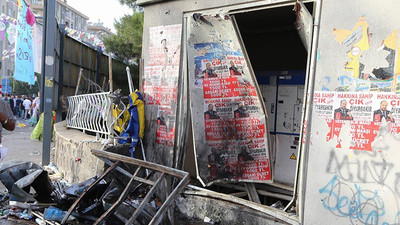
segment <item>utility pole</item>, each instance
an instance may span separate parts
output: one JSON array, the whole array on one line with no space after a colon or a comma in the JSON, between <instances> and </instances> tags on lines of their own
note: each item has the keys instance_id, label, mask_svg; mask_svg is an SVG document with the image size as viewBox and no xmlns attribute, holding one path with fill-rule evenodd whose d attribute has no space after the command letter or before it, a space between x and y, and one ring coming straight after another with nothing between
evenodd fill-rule
<instances>
[{"instance_id":1,"label":"utility pole","mask_svg":"<svg viewBox=\"0 0 400 225\"><path fill-rule=\"evenodd\" d=\"M55 59L56 20L55 18L56 0L45 0L44 3L45 14L44 15L45 19L44 30L45 35L44 50L42 59L44 60L44 68L42 76L42 88L43 92L42 94L41 105L43 104L44 119L43 134L42 162L42 165L48 165L50 162L50 151L52 128L53 114L52 116L53 102L53 93L55 66L54 67Z\"/></svg>"}]
</instances>

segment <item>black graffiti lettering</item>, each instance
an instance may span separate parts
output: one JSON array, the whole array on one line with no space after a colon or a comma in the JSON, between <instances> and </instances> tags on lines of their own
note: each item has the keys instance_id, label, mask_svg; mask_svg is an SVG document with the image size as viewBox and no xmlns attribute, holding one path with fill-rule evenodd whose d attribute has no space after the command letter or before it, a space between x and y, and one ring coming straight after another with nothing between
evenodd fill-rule
<instances>
[{"instance_id":1,"label":"black graffiti lettering","mask_svg":"<svg viewBox=\"0 0 400 225\"><path fill-rule=\"evenodd\" d=\"M368 182L376 182L380 184L384 184L389 174L392 170L394 166L393 163L389 163L384 159L381 161L373 160L369 161L367 160L361 161L357 159L350 160L348 156L344 155L341 161L337 156L334 150L330 151L330 156L326 170L326 172L332 174L336 174L342 179L347 181L367 183Z\"/></svg>"}]
</instances>

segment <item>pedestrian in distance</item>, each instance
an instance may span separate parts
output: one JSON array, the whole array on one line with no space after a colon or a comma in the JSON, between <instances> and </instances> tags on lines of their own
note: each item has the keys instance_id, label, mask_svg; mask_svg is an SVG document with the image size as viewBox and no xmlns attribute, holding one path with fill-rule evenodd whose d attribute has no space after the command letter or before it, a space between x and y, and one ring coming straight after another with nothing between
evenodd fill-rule
<instances>
[{"instance_id":1,"label":"pedestrian in distance","mask_svg":"<svg viewBox=\"0 0 400 225\"><path fill-rule=\"evenodd\" d=\"M9 102L11 110L12 110L14 116L15 114L15 104L14 95L11 95L10 98L10 102Z\"/></svg>"},{"instance_id":2,"label":"pedestrian in distance","mask_svg":"<svg viewBox=\"0 0 400 225\"><path fill-rule=\"evenodd\" d=\"M31 102L26 96L23 102L24 112L24 119L28 119L28 113L30 109L31 103Z\"/></svg>"}]
</instances>

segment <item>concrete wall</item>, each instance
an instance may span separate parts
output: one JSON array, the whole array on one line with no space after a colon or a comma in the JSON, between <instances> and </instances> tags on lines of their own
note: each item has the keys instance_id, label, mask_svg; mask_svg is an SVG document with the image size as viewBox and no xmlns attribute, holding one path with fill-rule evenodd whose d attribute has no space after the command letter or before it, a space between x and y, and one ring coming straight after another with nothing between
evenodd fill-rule
<instances>
[{"instance_id":1,"label":"concrete wall","mask_svg":"<svg viewBox=\"0 0 400 225\"><path fill-rule=\"evenodd\" d=\"M399 58L398 54L399 40L399 2L395 0L385 0L377 2L372 0L323 0L320 21L321 22L318 42L314 100L312 120L307 121L311 128L307 162L307 170L305 187L304 224L400 224L400 164L398 160L400 156L399 114L398 93ZM396 121L376 121L374 115L383 100L388 101L388 107ZM351 110L352 118L337 119L332 113L339 107L341 100L347 100L347 108ZM383 77L383 71L388 74Z\"/></svg>"},{"instance_id":2,"label":"concrete wall","mask_svg":"<svg viewBox=\"0 0 400 225\"><path fill-rule=\"evenodd\" d=\"M66 128L66 122L62 121L54 125L55 135L55 148L54 163L63 174L65 179L69 182L73 183L77 183L85 180L103 172L104 163L96 157L91 154L90 149L101 149L102 145L98 142L92 142L95 138L95 136L84 134L78 130Z\"/></svg>"}]
</instances>

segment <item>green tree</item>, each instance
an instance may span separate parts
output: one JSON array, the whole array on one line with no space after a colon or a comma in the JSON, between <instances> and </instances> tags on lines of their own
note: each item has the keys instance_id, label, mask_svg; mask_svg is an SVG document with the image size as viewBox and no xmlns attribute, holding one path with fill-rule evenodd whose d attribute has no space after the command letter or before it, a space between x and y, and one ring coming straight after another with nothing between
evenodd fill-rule
<instances>
[{"instance_id":1,"label":"green tree","mask_svg":"<svg viewBox=\"0 0 400 225\"><path fill-rule=\"evenodd\" d=\"M127 5L132 8L135 8L136 6L136 0L119 0L121 4Z\"/></svg>"},{"instance_id":2,"label":"green tree","mask_svg":"<svg viewBox=\"0 0 400 225\"><path fill-rule=\"evenodd\" d=\"M139 12L134 10L133 15L126 15L119 20L121 21L115 21L115 28L117 32L115 35L112 35L104 39L104 43L108 52L113 52L117 58L122 59L134 59L138 60L141 55L142 42L143 22L144 15L143 12Z\"/></svg>"},{"instance_id":3,"label":"green tree","mask_svg":"<svg viewBox=\"0 0 400 225\"><path fill-rule=\"evenodd\" d=\"M38 91L40 91L40 87L41 75L36 73L35 74L35 75L37 78L34 85L30 85L26 82L19 81L14 79L14 76L10 77L10 85L12 88L12 93L18 95L33 95L33 94L37 95Z\"/></svg>"}]
</instances>

